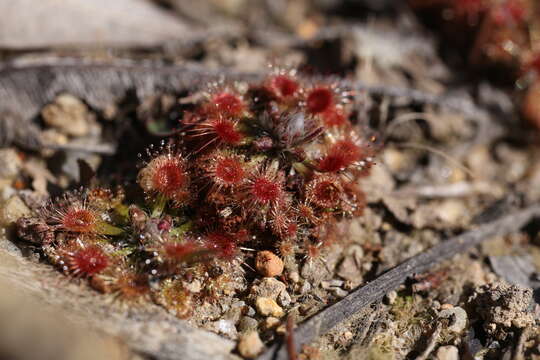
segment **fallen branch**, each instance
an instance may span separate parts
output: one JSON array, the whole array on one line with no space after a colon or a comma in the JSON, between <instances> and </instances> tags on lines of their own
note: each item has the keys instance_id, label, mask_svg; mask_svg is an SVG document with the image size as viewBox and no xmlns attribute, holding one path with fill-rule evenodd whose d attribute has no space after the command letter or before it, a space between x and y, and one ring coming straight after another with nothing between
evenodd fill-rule
<instances>
[{"instance_id":1,"label":"fallen branch","mask_svg":"<svg viewBox=\"0 0 540 360\"><path fill-rule=\"evenodd\" d=\"M441 262L454 256L465 252L470 248L482 242L495 236L503 236L519 230L535 217L540 217L540 205L536 205L500 218L496 220L478 226L474 229L455 237L451 238L428 250L418 255L413 257L383 274L373 281L353 292L348 296L309 319L298 327L294 335L296 351L300 352L303 346L313 342L316 338L325 334L339 324L346 321L371 304L382 299L389 292L396 289L408 278L415 274L423 273ZM259 360L284 360L288 358L286 346L279 343L271 347L259 357Z\"/></svg>"}]
</instances>

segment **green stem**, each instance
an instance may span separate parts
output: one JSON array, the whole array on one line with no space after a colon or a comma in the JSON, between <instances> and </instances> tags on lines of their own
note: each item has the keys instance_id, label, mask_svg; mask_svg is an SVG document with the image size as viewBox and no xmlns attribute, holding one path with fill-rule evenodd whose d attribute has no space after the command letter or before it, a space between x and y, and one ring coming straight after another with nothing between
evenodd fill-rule
<instances>
[{"instance_id":1,"label":"green stem","mask_svg":"<svg viewBox=\"0 0 540 360\"><path fill-rule=\"evenodd\" d=\"M121 234L125 231L124 230L118 227L112 225L104 221L101 221L96 224L97 229L97 233L101 234L102 235L107 235L116 236Z\"/></svg>"},{"instance_id":2,"label":"green stem","mask_svg":"<svg viewBox=\"0 0 540 360\"><path fill-rule=\"evenodd\" d=\"M167 198L162 195L158 195L154 203L154 205L151 216L155 218L160 217L164 210L167 202Z\"/></svg>"}]
</instances>

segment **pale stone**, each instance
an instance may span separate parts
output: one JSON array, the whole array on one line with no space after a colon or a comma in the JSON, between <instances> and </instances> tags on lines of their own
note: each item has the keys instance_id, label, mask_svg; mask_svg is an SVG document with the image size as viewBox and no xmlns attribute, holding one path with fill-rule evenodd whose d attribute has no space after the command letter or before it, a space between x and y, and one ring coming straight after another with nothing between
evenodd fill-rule
<instances>
[{"instance_id":1,"label":"pale stone","mask_svg":"<svg viewBox=\"0 0 540 360\"><path fill-rule=\"evenodd\" d=\"M282 282L274 278L263 278L261 281L253 285L250 292L254 298L259 297L267 297L276 300L282 293L286 292L286 285Z\"/></svg>"},{"instance_id":2,"label":"pale stone","mask_svg":"<svg viewBox=\"0 0 540 360\"><path fill-rule=\"evenodd\" d=\"M264 345L261 340L257 332L255 331L250 331L240 336L237 348L241 356L248 359L253 359L257 357L261 353L264 348Z\"/></svg>"},{"instance_id":3,"label":"pale stone","mask_svg":"<svg viewBox=\"0 0 540 360\"><path fill-rule=\"evenodd\" d=\"M46 124L54 128L67 135L79 137L87 135L90 130L90 123L89 125L90 115L87 106L81 101L75 97L67 94L62 94L57 97L52 104L47 105L42 111L42 116Z\"/></svg>"},{"instance_id":4,"label":"pale stone","mask_svg":"<svg viewBox=\"0 0 540 360\"><path fill-rule=\"evenodd\" d=\"M258 326L258 324L257 320L249 316L245 316L239 321L238 328L240 332L246 332L254 330L256 330Z\"/></svg>"},{"instance_id":5,"label":"pale stone","mask_svg":"<svg viewBox=\"0 0 540 360\"><path fill-rule=\"evenodd\" d=\"M283 317L285 315L283 310L276 302L276 301L270 298L262 297L258 297L255 303L257 310L261 315L266 316L273 316L279 318Z\"/></svg>"},{"instance_id":6,"label":"pale stone","mask_svg":"<svg viewBox=\"0 0 540 360\"><path fill-rule=\"evenodd\" d=\"M267 329L271 329L275 328L280 325L281 321L278 318L274 317L269 317L265 319L264 326Z\"/></svg>"},{"instance_id":7,"label":"pale stone","mask_svg":"<svg viewBox=\"0 0 540 360\"><path fill-rule=\"evenodd\" d=\"M459 352L457 348L457 347L449 345L450 346L443 346L439 347L436 353L436 359L439 360L459 360Z\"/></svg>"},{"instance_id":8,"label":"pale stone","mask_svg":"<svg viewBox=\"0 0 540 360\"><path fill-rule=\"evenodd\" d=\"M465 329L467 322L467 314L463 308L459 307L453 307L453 308L441 310L439 313L439 317L444 318L450 319L452 323L448 326L448 330L449 330L455 333L461 333Z\"/></svg>"},{"instance_id":9,"label":"pale stone","mask_svg":"<svg viewBox=\"0 0 540 360\"><path fill-rule=\"evenodd\" d=\"M13 149L7 148L9 149L0 149L0 179L12 179L16 177L19 173L22 164L17 152Z\"/></svg>"},{"instance_id":10,"label":"pale stone","mask_svg":"<svg viewBox=\"0 0 540 360\"><path fill-rule=\"evenodd\" d=\"M18 220L19 218L29 214L30 210L18 196L12 196L0 206L0 226L6 226L11 224Z\"/></svg>"}]
</instances>

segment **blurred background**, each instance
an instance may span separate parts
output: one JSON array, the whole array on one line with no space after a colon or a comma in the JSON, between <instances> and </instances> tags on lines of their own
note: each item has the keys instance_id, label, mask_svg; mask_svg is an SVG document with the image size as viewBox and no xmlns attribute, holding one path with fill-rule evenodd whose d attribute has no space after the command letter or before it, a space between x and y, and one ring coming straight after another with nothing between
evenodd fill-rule
<instances>
[{"instance_id":1,"label":"blurred background","mask_svg":"<svg viewBox=\"0 0 540 360\"><path fill-rule=\"evenodd\" d=\"M371 184L366 185L370 203L392 212L392 217L412 231L423 228L448 233L463 229L484 206L515 192L524 204L540 201L539 131L540 127L540 4L535 0L79 0L0 0L0 223L5 229L0 235L0 359L232 359L235 342L192 328L174 318L151 309L136 311L121 309L111 313L107 300L89 294L91 290L70 282L36 259L32 252L5 239L13 236L11 226L17 218L29 212L32 203L82 182L80 159L107 181L117 183L133 172L137 152L162 137L179 113L166 97L152 98L137 89L118 89L108 83L84 87L76 78L80 72L88 81L99 78L94 71L85 70L85 64L100 64L119 78L133 76L132 83L153 89L153 74L138 78L138 72L115 74L114 68L141 63L156 68L171 66L191 66L201 72L262 74L272 66L297 69L305 75L342 77L364 89L365 121L382 134L387 145ZM526 287L540 289L532 274L540 270L540 242L536 229L528 240L516 237L496 243L497 253L484 249L462 267L465 279L470 269L487 268L486 257L509 253L527 254ZM429 238L421 247L396 238L382 241L387 262L380 269L391 267L431 245ZM75 96L59 97L57 84L78 84L64 90ZM411 127L389 125L393 119L407 119L412 116ZM422 150L403 147L410 142L422 143ZM70 63L71 69L39 70ZM464 291L450 294L456 302ZM413 200L386 196L397 193ZM352 351L339 356L355 358ZM158 118L166 123L151 123Z\"/></svg>"}]
</instances>

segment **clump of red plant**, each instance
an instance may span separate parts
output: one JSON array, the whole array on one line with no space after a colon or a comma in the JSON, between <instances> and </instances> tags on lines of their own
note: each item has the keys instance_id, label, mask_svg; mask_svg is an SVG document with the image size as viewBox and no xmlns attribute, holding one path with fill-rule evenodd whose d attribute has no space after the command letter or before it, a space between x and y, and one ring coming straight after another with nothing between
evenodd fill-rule
<instances>
[{"instance_id":1,"label":"clump of red plant","mask_svg":"<svg viewBox=\"0 0 540 360\"><path fill-rule=\"evenodd\" d=\"M469 49L468 59L470 64L480 69L488 68L494 66L503 66L515 69L520 66L521 62L532 47L534 39L529 34L530 29L539 19L534 0L408 0L412 7L421 13L428 11L433 21L434 15L441 17L437 23L442 29L449 42L455 42L462 49Z\"/></svg>"},{"instance_id":2,"label":"clump of red plant","mask_svg":"<svg viewBox=\"0 0 540 360\"><path fill-rule=\"evenodd\" d=\"M333 83L317 82L299 77L293 72L278 71L261 82L213 87L196 102L179 122L181 137L173 137L159 147L150 149L136 179L142 195L127 202L124 193L97 188L67 195L48 204L38 218L21 220L21 234L34 242L41 242L44 254L67 274L88 278L95 289L129 300L152 299L181 317L187 316L192 305L233 292L227 285L235 277L243 278L242 264L248 251L274 246L274 251L290 258L314 258L321 253L329 242L334 242L333 229L343 219L361 214L366 199L357 183L358 178L367 175L374 160L375 150L368 132L359 123L348 93ZM191 293L187 284L197 279L201 287L197 293ZM35 228L45 232L47 236L29 236L29 230Z\"/></svg>"}]
</instances>

